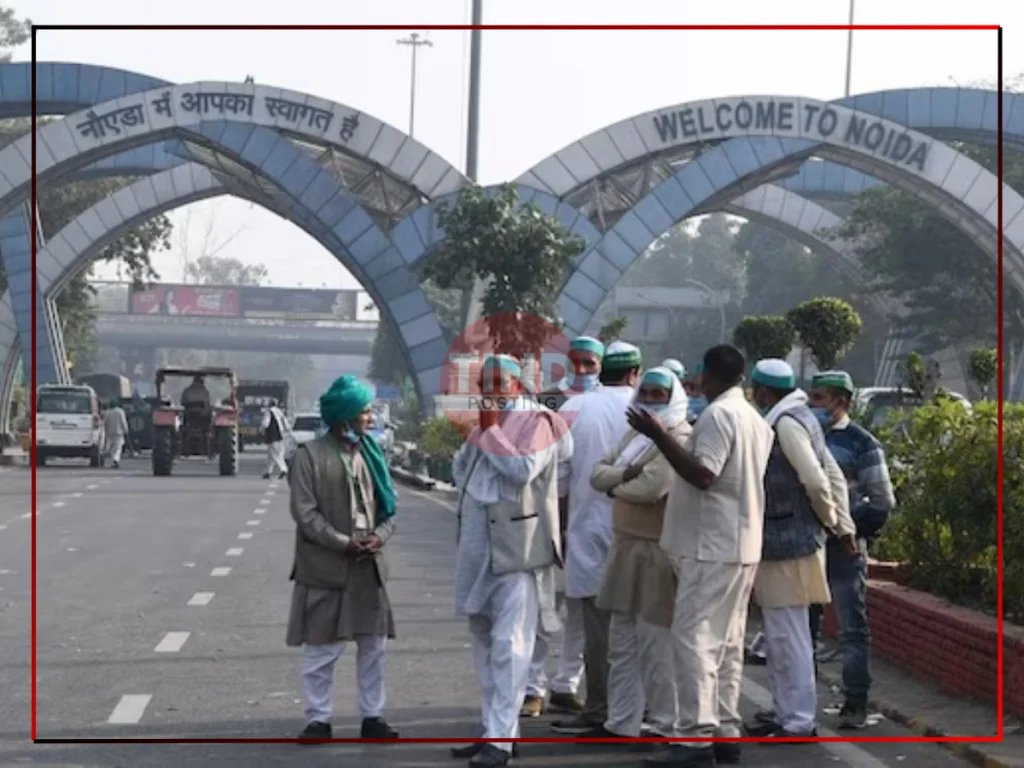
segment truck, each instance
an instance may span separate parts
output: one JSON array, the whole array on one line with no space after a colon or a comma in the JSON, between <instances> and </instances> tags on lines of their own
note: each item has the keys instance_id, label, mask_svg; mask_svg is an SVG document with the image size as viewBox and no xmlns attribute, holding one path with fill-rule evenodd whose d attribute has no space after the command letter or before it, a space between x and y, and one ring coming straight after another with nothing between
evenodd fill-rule
<instances>
[{"instance_id":1,"label":"truck","mask_svg":"<svg viewBox=\"0 0 1024 768\"><path fill-rule=\"evenodd\" d=\"M131 384L127 377L121 375L109 373L96 373L76 377L76 384L90 387L105 406L111 401L131 397L132 393Z\"/></svg>"},{"instance_id":2,"label":"truck","mask_svg":"<svg viewBox=\"0 0 1024 768\"><path fill-rule=\"evenodd\" d=\"M241 411L239 427L239 450L243 452L246 445L261 443L260 428L264 410L271 400L276 400L285 411L289 410L290 387L288 381L260 380L245 380L238 383L237 396Z\"/></svg>"}]
</instances>

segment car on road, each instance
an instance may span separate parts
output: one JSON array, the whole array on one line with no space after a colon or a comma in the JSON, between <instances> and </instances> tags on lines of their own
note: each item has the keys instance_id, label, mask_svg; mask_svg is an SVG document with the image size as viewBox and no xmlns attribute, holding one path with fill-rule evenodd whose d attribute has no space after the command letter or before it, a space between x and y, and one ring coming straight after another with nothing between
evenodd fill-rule
<instances>
[{"instance_id":1,"label":"car on road","mask_svg":"<svg viewBox=\"0 0 1024 768\"><path fill-rule=\"evenodd\" d=\"M92 467L101 467L104 463L104 435L99 398L91 387L86 385L59 386L55 385L42 385L37 389L36 402L36 461L39 466L44 466L49 458L88 458Z\"/></svg>"},{"instance_id":2,"label":"car on road","mask_svg":"<svg viewBox=\"0 0 1024 768\"><path fill-rule=\"evenodd\" d=\"M302 413L297 414L292 424L292 432L295 438L295 442L299 445L317 438L322 434L326 432L326 426L323 422L319 413Z\"/></svg>"},{"instance_id":3,"label":"car on road","mask_svg":"<svg viewBox=\"0 0 1024 768\"><path fill-rule=\"evenodd\" d=\"M921 401L909 388L885 387L867 387L857 391L854 400L854 410L865 415L864 420L869 429L876 428L885 423L893 412L905 409L912 409L921 405ZM972 408L970 401L960 393L948 392L948 396L963 405L969 412Z\"/></svg>"}]
</instances>

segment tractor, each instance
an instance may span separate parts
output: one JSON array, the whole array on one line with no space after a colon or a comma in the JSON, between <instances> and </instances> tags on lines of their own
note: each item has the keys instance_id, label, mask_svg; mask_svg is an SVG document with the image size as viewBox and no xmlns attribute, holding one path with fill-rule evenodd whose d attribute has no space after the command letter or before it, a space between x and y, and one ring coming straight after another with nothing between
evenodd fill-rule
<instances>
[{"instance_id":1,"label":"tractor","mask_svg":"<svg viewBox=\"0 0 1024 768\"><path fill-rule=\"evenodd\" d=\"M238 455L238 433L237 380L233 371L226 368L203 367L194 369L184 368L162 368L157 371L155 379L156 395L152 413L153 435L152 462L154 476L170 476L175 457L204 456L211 460L217 455L219 462L219 474L224 477L237 475ZM217 404L210 395L206 402L186 401L187 388L183 394L181 405L174 405L172 399L163 391L166 379L188 379L205 384L206 379L225 379L230 393Z\"/></svg>"}]
</instances>

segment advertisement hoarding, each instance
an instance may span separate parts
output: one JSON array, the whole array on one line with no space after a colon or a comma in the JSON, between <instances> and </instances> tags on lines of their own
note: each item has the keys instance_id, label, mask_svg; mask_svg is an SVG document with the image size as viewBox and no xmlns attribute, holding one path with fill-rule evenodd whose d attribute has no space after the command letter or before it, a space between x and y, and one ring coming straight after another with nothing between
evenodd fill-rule
<instances>
[{"instance_id":1,"label":"advertisement hoarding","mask_svg":"<svg viewBox=\"0 0 1024 768\"><path fill-rule=\"evenodd\" d=\"M239 289L232 288L180 285L159 285L143 291L133 291L129 293L129 313L134 314L148 314L215 317L239 317L241 308Z\"/></svg>"},{"instance_id":2,"label":"advertisement hoarding","mask_svg":"<svg viewBox=\"0 0 1024 768\"><path fill-rule=\"evenodd\" d=\"M355 321L357 317L357 290L337 290L282 288L245 287L241 289L241 311L243 316L253 318L337 321Z\"/></svg>"}]
</instances>

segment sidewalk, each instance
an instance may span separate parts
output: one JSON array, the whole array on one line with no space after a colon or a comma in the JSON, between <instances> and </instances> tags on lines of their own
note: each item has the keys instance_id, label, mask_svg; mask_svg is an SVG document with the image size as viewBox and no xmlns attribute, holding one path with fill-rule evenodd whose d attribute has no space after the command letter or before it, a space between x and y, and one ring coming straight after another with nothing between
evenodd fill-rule
<instances>
[{"instance_id":1,"label":"sidewalk","mask_svg":"<svg viewBox=\"0 0 1024 768\"><path fill-rule=\"evenodd\" d=\"M4 448L0 454L0 467L5 466L28 466L29 462L29 455L23 451L20 447Z\"/></svg>"}]
</instances>

